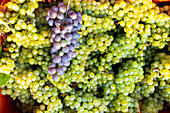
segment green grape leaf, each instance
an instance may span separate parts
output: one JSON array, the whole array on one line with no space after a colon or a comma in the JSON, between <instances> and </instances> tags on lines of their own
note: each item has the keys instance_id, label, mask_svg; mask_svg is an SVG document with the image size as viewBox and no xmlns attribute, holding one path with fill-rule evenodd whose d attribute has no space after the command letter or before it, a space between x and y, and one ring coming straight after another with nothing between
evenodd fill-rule
<instances>
[{"instance_id":1,"label":"green grape leaf","mask_svg":"<svg viewBox=\"0 0 170 113\"><path fill-rule=\"evenodd\" d=\"M6 84L10 77L10 76L3 73L0 73L0 87Z\"/></svg>"}]
</instances>

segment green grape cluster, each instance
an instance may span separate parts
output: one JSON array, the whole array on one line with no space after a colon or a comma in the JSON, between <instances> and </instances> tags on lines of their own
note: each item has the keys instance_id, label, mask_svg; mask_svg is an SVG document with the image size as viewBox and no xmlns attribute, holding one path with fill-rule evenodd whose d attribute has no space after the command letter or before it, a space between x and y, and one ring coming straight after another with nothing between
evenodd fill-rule
<instances>
[{"instance_id":1,"label":"green grape cluster","mask_svg":"<svg viewBox=\"0 0 170 113\"><path fill-rule=\"evenodd\" d=\"M45 76L46 76L45 72L42 69L38 68L35 70L34 71L30 69L29 71L23 71L21 74L17 75L13 76L15 77L10 78L9 82L6 84L7 88L1 86L2 90L1 92L4 96L5 94L10 95L11 98L14 98L20 100L21 102L26 104L33 103L34 100L38 103L42 104L37 108L34 110L38 112L43 111L48 112L55 111L59 111L63 106L60 99L59 100L58 93L59 93L57 88L52 85Z\"/></svg>"},{"instance_id":2,"label":"green grape cluster","mask_svg":"<svg viewBox=\"0 0 170 113\"><path fill-rule=\"evenodd\" d=\"M159 96L160 99L163 100L169 101L170 95L169 97L169 92L170 86L169 84L170 80L169 82L170 73L169 75L170 67L169 69L170 63L169 64L170 59L169 61L170 56L165 53L158 53L155 57L155 59L154 57L155 62L151 64L151 72L150 72L152 76L157 77L157 81L154 79L152 79L158 83L156 84L160 84L159 85L157 88Z\"/></svg>"},{"instance_id":3,"label":"green grape cluster","mask_svg":"<svg viewBox=\"0 0 170 113\"><path fill-rule=\"evenodd\" d=\"M82 25L81 29L82 31L82 35L86 36L88 33L92 33L97 34L101 32L101 33L104 32L109 31L113 29L115 29L116 26L114 25L114 21L108 18L109 17L102 18L98 18L90 16L86 15L88 14L83 14L82 17Z\"/></svg>"},{"instance_id":4,"label":"green grape cluster","mask_svg":"<svg viewBox=\"0 0 170 113\"><path fill-rule=\"evenodd\" d=\"M38 27L37 31L40 33L43 32L41 33L45 36L49 36L50 31L48 27L47 28L48 23L45 18L47 16L47 12L49 9L49 8L44 6L46 5L42 3L39 3L40 6L35 10L35 18L36 22L35 20L36 24L37 28ZM48 34L47 32L48 30Z\"/></svg>"},{"instance_id":5,"label":"green grape cluster","mask_svg":"<svg viewBox=\"0 0 170 113\"><path fill-rule=\"evenodd\" d=\"M25 48L32 47L46 46L49 47L50 45L49 36L50 30L46 27L37 30L37 26L38 26L37 22L41 21L40 23L44 22L44 26L48 24L47 23L43 17L45 17L47 14L46 10L42 9L39 11L40 10L36 10L39 6L38 2L40 0L34 1L25 2L25 0L22 1L18 1L8 2L7 5L8 10L5 12L4 16L0 18L0 23L3 30L2 32L9 33L7 32L12 32L12 34L10 33L7 38L7 41L10 42L14 42L18 45L16 46L24 46ZM39 18L35 17L38 15L34 14L37 13L39 16ZM40 20L41 16L43 19ZM42 27L41 25L40 27ZM35 13L34 12L35 10Z\"/></svg>"},{"instance_id":6,"label":"green grape cluster","mask_svg":"<svg viewBox=\"0 0 170 113\"><path fill-rule=\"evenodd\" d=\"M125 96L121 94L119 95L118 96L118 97L112 101L109 107L110 107L110 112L115 113L113 112L118 112L133 113L139 113L140 111L139 105L139 101L136 99L129 96Z\"/></svg>"},{"instance_id":7,"label":"green grape cluster","mask_svg":"<svg viewBox=\"0 0 170 113\"><path fill-rule=\"evenodd\" d=\"M156 92L154 96L155 97L149 97L144 99L146 100L142 101L141 108L143 112L150 112L154 113L158 112L158 111L163 109L163 102L164 104L163 100L158 99L157 95L158 96L159 96Z\"/></svg>"},{"instance_id":8,"label":"green grape cluster","mask_svg":"<svg viewBox=\"0 0 170 113\"><path fill-rule=\"evenodd\" d=\"M98 98L92 93L85 93L85 94L81 91L71 91L69 96L69 94L64 98L65 104L65 105L70 107L70 109L74 109L78 112L76 113L81 113L81 112L85 113L102 112L107 111L107 107L108 103L104 98Z\"/></svg>"},{"instance_id":9,"label":"green grape cluster","mask_svg":"<svg viewBox=\"0 0 170 113\"><path fill-rule=\"evenodd\" d=\"M1 63L0 68L0 73L10 74L14 69L15 65L15 63L12 59L8 58L1 58L1 60L0 65Z\"/></svg>"},{"instance_id":10,"label":"green grape cluster","mask_svg":"<svg viewBox=\"0 0 170 113\"><path fill-rule=\"evenodd\" d=\"M7 54L8 58L1 58L2 62L3 63L7 63L6 65L4 64L1 69L2 69L2 72L8 71L8 69L8 68L10 69L10 66L12 70L9 70L9 71L13 71L14 74L19 74L26 69L32 68L30 67L33 65L38 65L43 66L43 69L46 70L47 66L48 65L50 60L51 60L51 56L50 58L49 53L50 48L42 49L34 49L22 48L22 49L15 44L16 43L11 43L11 44L6 46L7 50L6 52L3 52L2 57L3 55L6 56ZM13 68L11 67L12 65L13 67ZM4 68L5 71L3 71ZM16 62L18 63L15 63Z\"/></svg>"},{"instance_id":11,"label":"green grape cluster","mask_svg":"<svg viewBox=\"0 0 170 113\"><path fill-rule=\"evenodd\" d=\"M169 69L168 67L169 63L169 55L168 55L165 53L157 53L154 58L154 62L150 64L150 69L147 69L145 76L141 83L138 83L134 91L131 95L132 97L137 98L142 101L141 109L145 112L158 112L158 111L163 109L164 102L162 101L166 101L169 102L169 95L168 91L170 86L169 85L169 73L168 75ZM148 66L147 68L149 68ZM148 106L149 105L151 106Z\"/></svg>"},{"instance_id":12,"label":"green grape cluster","mask_svg":"<svg viewBox=\"0 0 170 113\"><path fill-rule=\"evenodd\" d=\"M115 5L113 4L120 2L120 0L99 0L101 3L110 2L111 5Z\"/></svg>"},{"instance_id":13,"label":"green grape cluster","mask_svg":"<svg viewBox=\"0 0 170 113\"><path fill-rule=\"evenodd\" d=\"M81 3L82 7L82 11L83 13L87 13L87 14L92 16L102 18L100 17L105 17L112 18L112 14L113 14L112 10L112 6L110 6L110 2L107 2L103 4L100 2L92 1L88 0L88 1L83 0Z\"/></svg>"},{"instance_id":14,"label":"green grape cluster","mask_svg":"<svg viewBox=\"0 0 170 113\"><path fill-rule=\"evenodd\" d=\"M126 61L128 62L123 62L122 65L122 67L118 69L118 74L116 76L115 82L117 86L118 92L119 93L123 93L123 95L127 96L128 94L133 92L135 87L135 83L141 82L144 77L143 73L144 73L142 66L145 65L141 62L138 62L130 60Z\"/></svg>"}]
</instances>

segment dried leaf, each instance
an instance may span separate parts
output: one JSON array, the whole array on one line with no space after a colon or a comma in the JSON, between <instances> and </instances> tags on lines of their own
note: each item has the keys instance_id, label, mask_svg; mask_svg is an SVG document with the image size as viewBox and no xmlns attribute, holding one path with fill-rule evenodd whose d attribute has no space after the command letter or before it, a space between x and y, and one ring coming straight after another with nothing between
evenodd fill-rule
<instances>
[{"instance_id":1,"label":"dried leaf","mask_svg":"<svg viewBox=\"0 0 170 113\"><path fill-rule=\"evenodd\" d=\"M6 7L7 6L1 6L0 4L0 12L1 12L5 13Z\"/></svg>"},{"instance_id":2,"label":"dried leaf","mask_svg":"<svg viewBox=\"0 0 170 113\"><path fill-rule=\"evenodd\" d=\"M6 3L10 1L11 0L2 0L4 1L0 2L0 12L1 12L5 13L6 7Z\"/></svg>"}]
</instances>

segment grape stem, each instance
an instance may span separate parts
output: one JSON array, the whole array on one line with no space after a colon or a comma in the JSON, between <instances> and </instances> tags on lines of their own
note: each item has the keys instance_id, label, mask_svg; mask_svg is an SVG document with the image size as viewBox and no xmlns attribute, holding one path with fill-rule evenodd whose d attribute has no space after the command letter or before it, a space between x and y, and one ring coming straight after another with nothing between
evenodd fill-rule
<instances>
[{"instance_id":1,"label":"grape stem","mask_svg":"<svg viewBox=\"0 0 170 113\"><path fill-rule=\"evenodd\" d=\"M1 6L2 6L5 0L3 0L1 4Z\"/></svg>"},{"instance_id":2,"label":"grape stem","mask_svg":"<svg viewBox=\"0 0 170 113\"><path fill-rule=\"evenodd\" d=\"M69 8L70 0L68 0L66 12L65 18L67 16L68 8Z\"/></svg>"},{"instance_id":3,"label":"grape stem","mask_svg":"<svg viewBox=\"0 0 170 113\"><path fill-rule=\"evenodd\" d=\"M7 27L7 29L12 30L8 25L6 22L2 22L3 25Z\"/></svg>"},{"instance_id":4,"label":"grape stem","mask_svg":"<svg viewBox=\"0 0 170 113\"><path fill-rule=\"evenodd\" d=\"M18 1L14 1L20 6L21 8L21 5Z\"/></svg>"}]
</instances>

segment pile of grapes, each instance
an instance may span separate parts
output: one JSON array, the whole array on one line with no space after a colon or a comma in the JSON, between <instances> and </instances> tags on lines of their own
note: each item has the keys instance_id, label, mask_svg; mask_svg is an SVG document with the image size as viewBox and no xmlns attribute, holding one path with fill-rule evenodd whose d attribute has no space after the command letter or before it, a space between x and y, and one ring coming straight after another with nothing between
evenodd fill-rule
<instances>
[{"instance_id":1,"label":"pile of grapes","mask_svg":"<svg viewBox=\"0 0 170 113\"><path fill-rule=\"evenodd\" d=\"M67 0L55 2L45 3L40 0L13 0L7 3L6 13L0 12L0 32L6 35L2 42L2 47L7 49L2 49L2 53L0 57L0 77L10 77L6 84L1 86L1 94L8 95L16 101L16 106L24 113L140 113L157 113L170 103L170 16L161 12L158 6L150 0L130 0L128 1L118 0L110 2L107 0L94 1L96 0Z\"/></svg>"}]
</instances>

